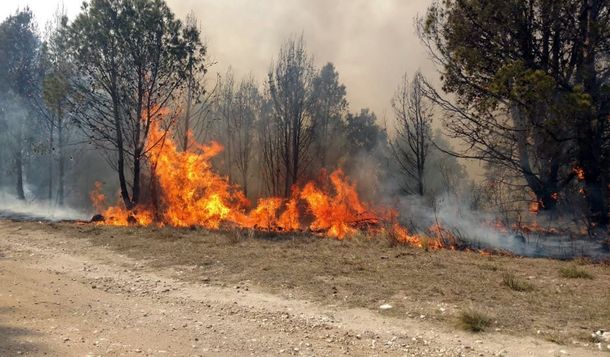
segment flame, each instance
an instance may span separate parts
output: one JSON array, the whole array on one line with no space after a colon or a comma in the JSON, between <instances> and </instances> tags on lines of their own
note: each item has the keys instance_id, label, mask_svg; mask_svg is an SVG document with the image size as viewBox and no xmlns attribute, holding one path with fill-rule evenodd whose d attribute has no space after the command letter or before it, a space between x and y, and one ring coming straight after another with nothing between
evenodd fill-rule
<instances>
[{"instance_id":1,"label":"flame","mask_svg":"<svg viewBox=\"0 0 610 357\"><path fill-rule=\"evenodd\" d=\"M261 198L255 207L248 211L249 202L239 188L230 184L228 179L212 171L211 159L224 150L221 144L214 142L204 146L195 142L189 151L180 151L170 135L153 122L150 130L148 158L159 196L158 205L140 205L130 211L120 204L106 209L105 197L101 192L101 183L96 183L95 188L90 194L93 205L104 217L104 224L125 226L131 224L149 225L153 223L178 227L198 226L218 230L224 223L244 228L293 231L307 229L340 239L355 233L362 224L378 224L384 215L371 209L369 205L361 201L355 187L340 169L326 176L322 186L310 181L303 188L293 187L290 199L275 197ZM300 211L302 205L308 219L302 219Z\"/></svg>"},{"instance_id":2,"label":"flame","mask_svg":"<svg viewBox=\"0 0 610 357\"><path fill-rule=\"evenodd\" d=\"M536 214L537 213L541 210L542 206L542 204L540 201L536 200L532 201L531 201L529 205L529 211Z\"/></svg>"},{"instance_id":3,"label":"flame","mask_svg":"<svg viewBox=\"0 0 610 357\"><path fill-rule=\"evenodd\" d=\"M584 181L585 179L585 172L583 168L579 166L577 166L573 168L573 171L579 181Z\"/></svg>"}]
</instances>

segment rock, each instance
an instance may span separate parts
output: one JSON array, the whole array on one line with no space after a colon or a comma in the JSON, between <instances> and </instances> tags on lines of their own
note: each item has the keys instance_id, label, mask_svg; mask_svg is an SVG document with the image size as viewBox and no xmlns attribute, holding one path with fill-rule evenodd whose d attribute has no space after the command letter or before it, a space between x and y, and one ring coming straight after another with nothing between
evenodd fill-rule
<instances>
[{"instance_id":1,"label":"rock","mask_svg":"<svg viewBox=\"0 0 610 357\"><path fill-rule=\"evenodd\" d=\"M94 223L95 222L103 222L105 221L105 217L104 216L100 214L96 214L91 218L90 222Z\"/></svg>"},{"instance_id":2,"label":"rock","mask_svg":"<svg viewBox=\"0 0 610 357\"><path fill-rule=\"evenodd\" d=\"M379 309L383 310L387 310L393 308L393 306L389 304L384 304L380 306L379 305Z\"/></svg>"},{"instance_id":3,"label":"rock","mask_svg":"<svg viewBox=\"0 0 610 357\"><path fill-rule=\"evenodd\" d=\"M610 342L610 333L609 331L599 330L592 334L592 338L599 342Z\"/></svg>"}]
</instances>

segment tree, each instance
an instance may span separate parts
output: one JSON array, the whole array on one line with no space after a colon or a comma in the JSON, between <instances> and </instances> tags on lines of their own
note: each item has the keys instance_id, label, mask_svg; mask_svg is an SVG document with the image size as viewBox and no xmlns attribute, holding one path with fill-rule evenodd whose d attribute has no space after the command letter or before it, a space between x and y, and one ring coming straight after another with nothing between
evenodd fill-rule
<instances>
[{"instance_id":1,"label":"tree","mask_svg":"<svg viewBox=\"0 0 610 357\"><path fill-rule=\"evenodd\" d=\"M581 167L591 220L603 226L608 224L608 133L610 62L610 4L603 0L514 0L499 2L475 0L452 0L434 3L419 26L420 35L433 58L442 68L443 90L458 97L454 103L427 86L428 95L446 110L445 123L451 136L464 140L468 149L457 154L486 161L520 174L544 210L553 210L559 193L575 178L574 166Z\"/></svg>"},{"instance_id":2,"label":"tree","mask_svg":"<svg viewBox=\"0 0 610 357\"><path fill-rule=\"evenodd\" d=\"M406 73L392 100L392 106L396 120L396 137L391 143L392 152L405 178L405 191L424 196L424 177L430 144L431 128L433 116L431 105L423 95L424 78L418 71L410 83Z\"/></svg>"},{"instance_id":3,"label":"tree","mask_svg":"<svg viewBox=\"0 0 610 357\"><path fill-rule=\"evenodd\" d=\"M340 135L348 105L346 98L346 89L344 85L339 82L339 75L332 63L327 63L316 76L313 81L313 92L312 119L313 123L312 144L313 154L316 160L313 162L314 172L322 168L327 169L332 165L337 163L339 154L337 139Z\"/></svg>"},{"instance_id":4,"label":"tree","mask_svg":"<svg viewBox=\"0 0 610 357\"><path fill-rule=\"evenodd\" d=\"M377 125L377 118L374 112L371 112L369 108L364 108L357 114L349 113L346 119L345 133L347 140L347 146L346 151L351 156L357 155L360 153L369 153L375 150L379 146L387 142L387 135L386 131Z\"/></svg>"},{"instance_id":5,"label":"tree","mask_svg":"<svg viewBox=\"0 0 610 357\"><path fill-rule=\"evenodd\" d=\"M247 196L248 193L248 180L252 161L254 156L253 145L255 134L256 124L261 114L262 106L262 97L252 77L245 78L236 83L231 69L229 69L224 77L219 80L215 109L217 117L217 136L224 145L224 150L223 154L225 167L225 174L228 175L230 181L238 181Z\"/></svg>"},{"instance_id":6,"label":"tree","mask_svg":"<svg viewBox=\"0 0 610 357\"><path fill-rule=\"evenodd\" d=\"M358 192L369 200L375 197L385 197L390 186L385 184L389 178L393 168L389 159L390 152L386 130L378 125L375 113L364 107L359 113L348 113L344 127L345 145L342 149L344 153L342 165L350 178L359 183L359 187L367 187L369 190Z\"/></svg>"},{"instance_id":7,"label":"tree","mask_svg":"<svg viewBox=\"0 0 610 357\"><path fill-rule=\"evenodd\" d=\"M185 27L176 18L163 0L92 0L90 4L84 4L81 12L70 27L70 51L80 80L75 83L77 94L86 105L79 115L81 127L96 145L109 153L109 160L118 173L121 196L126 207L131 210L140 202L142 162L149 150L158 143L149 143L147 139L152 125L156 125L167 130L172 123L167 121L165 113L181 92L185 91L194 72L203 71L205 48L201 44L198 30L193 27ZM128 168L132 181L128 184Z\"/></svg>"},{"instance_id":8,"label":"tree","mask_svg":"<svg viewBox=\"0 0 610 357\"><path fill-rule=\"evenodd\" d=\"M273 107L274 133L277 137L272 139L279 140L279 157L281 161L281 170L277 172L282 176L283 184L283 193L286 197L290 195L291 186L298 182L308 163L308 153L312 140L313 122L311 116L314 71L312 57L308 54L302 35L299 39L289 39L280 50L277 61L272 67L268 75L269 93Z\"/></svg>"},{"instance_id":9,"label":"tree","mask_svg":"<svg viewBox=\"0 0 610 357\"><path fill-rule=\"evenodd\" d=\"M41 51L39 67L40 79L36 93L32 98L40 118L43 120L44 126L48 132L49 139L48 182L48 198L51 202L54 189L53 181L56 156L55 132L57 132L57 163L58 168L57 199L60 206L64 205L65 187L65 167L66 133L72 123L67 119L75 104L72 99L73 92L71 86L74 70L72 65L66 57L67 47L67 17L64 9L59 8L49 26L47 37L41 47Z\"/></svg>"},{"instance_id":10,"label":"tree","mask_svg":"<svg viewBox=\"0 0 610 357\"><path fill-rule=\"evenodd\" d=\"M30 117L29 113L32 109L31 99L35 90L37 79L36 63L38 54L39 39L36 33L36 27L31 10L26 8L6 18L0 25L0 57L2 65L0 67L0 93L2 101L7 136L3 142L12 148L14 166L16 177L16 194L19 199L25 199L24 184L24 160L26 148L25 143L26 139L25 134L26 123Z\"/></svg>"},{"instance_id":11,"label":"tree","mask_svg":"<svg viewBox=\"0 0 610 357\"><path fill-rule=\"evenodd\" d=\"M254 153L254 131L255 125L259 118L262 108L262 98L256 85L253 78L250 77L241 81L237 90L235 97L235 113L232 126L235 137L233 150L235 159L234 160L236 170L241 181L240 183L244 193L247 197L249 184L250 164L253 159Z\"/></svg>"}]
</instances>

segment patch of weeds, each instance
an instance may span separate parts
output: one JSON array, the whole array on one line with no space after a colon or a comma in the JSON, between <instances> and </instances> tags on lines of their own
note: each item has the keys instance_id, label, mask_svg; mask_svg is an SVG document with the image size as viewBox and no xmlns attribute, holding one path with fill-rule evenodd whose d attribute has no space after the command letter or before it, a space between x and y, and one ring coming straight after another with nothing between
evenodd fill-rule
<instances>
[{"instance_id":1,"label":"patch of weeds","mask_svg":"<svg viewBox=\"0 0 610 357\"><path fill-rule=\"evenodd\" d=\"M498 270L498 266L492 263L484 263L478 266L484 270L492 271L496 271Z\"/></svg>"},{"instance_id":2,"label":"patch of weeds","mask_svg":"<svg viewBox=\"0 0 610 357\"><path fill-rule=\"evenodd\" d=\"M503 285L504 285L515 291L524 292L528 292L534 290L534 286L526 281L521 280L511 273L505 273L503 276Z\"/></svg>"},{"instance_id":3,"label":"patch of weeds","mask_svg":"<svg viewBox=\"0 0 610 357\"><path fill-rule=\"evenodd\" d=\"M593 275L587 271L583 269L576 266L571 266L569 267L564 267L560 269L560 274L563 278L576 279L593 279Z\"/></svg>"},{"instance_id":4,"label":"patch of weeds","mask_svg":"<svg viewBox=\"0 0 610 357\"><path fill-rule=\"evenodd\" d=\"M467 309L469 310L462 311L459 316L460 326L465 330L473 332L481 332L491 325L491 318L484 313L473 309Z\"/></svg>"},{"instance_id":5,"label":"patch of weeds","mask_svg":"<svg viewBox=\"0 0 610 357\"><path fill-rule=\"evenodd\" d=\"M226 235L228 244L233 245L237 244L247 239L250 234L251 234L252 230L245 230L237 228L234 228L227 231Z\"/></svg>"}]
</instances>

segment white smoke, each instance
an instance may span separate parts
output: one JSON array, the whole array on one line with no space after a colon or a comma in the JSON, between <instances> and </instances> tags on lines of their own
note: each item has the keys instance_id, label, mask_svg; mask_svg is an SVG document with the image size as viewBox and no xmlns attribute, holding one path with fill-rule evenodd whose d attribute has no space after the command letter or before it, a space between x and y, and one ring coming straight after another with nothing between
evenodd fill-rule
<instances>
[{"instance_id":1,"label":"white smoke","mask_svg":"<svg viewBox=\"0 0 610 357\"><path fill-rule=\"evenodd\" d=\"M400 198L400 212L407 225L416 230L423 232L429 227L436 223L454 235L460 243L470 248L483 249L490 249L510 252L516 255L534 257L546 257L560 259L567 259L582 256L598 259L610 259L610 252L602 239L580 236L539 234L533 233L527 234L512 230L508 227L499 230L493 223L499 221L492 214L470 210L466 199L460 199L454 195L446 195L437 199L433 207L424 204L420 198L410 196Z\"/></svg>"},{"instance_id":2,"label":"white smoke","mask_svg":"<svg viewBox=\"0 0 610 357\"><path fill-rule=\"evenodd\" d=\"M47 201L37 200L33 203L26 200L21 200L11 194L0 191L0 218L4 218L28 220L41 220L50 221L73 220L86 220L91 217L86 213L72 208L64 207L59 207L55 204Z\"/></svg>"}]
</instances>

